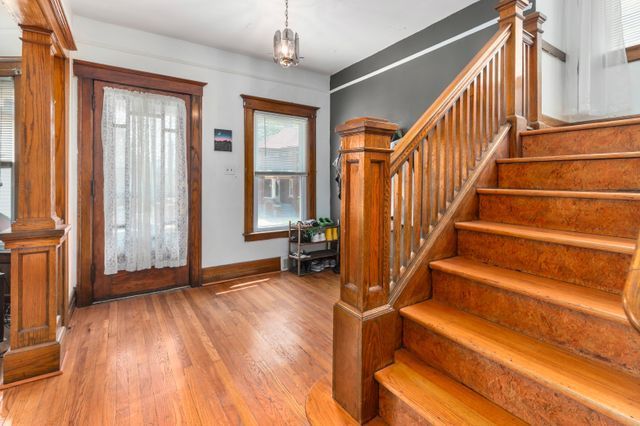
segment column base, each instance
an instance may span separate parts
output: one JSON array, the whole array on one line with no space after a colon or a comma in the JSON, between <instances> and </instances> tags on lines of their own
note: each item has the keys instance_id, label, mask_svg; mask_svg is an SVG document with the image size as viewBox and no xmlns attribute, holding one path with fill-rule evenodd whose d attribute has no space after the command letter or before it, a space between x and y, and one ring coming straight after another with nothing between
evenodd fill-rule
<instances>
[{"instance_id":1,"label":"column base","mask_svg":"<svg viewBox=\"0 0 640 426\"><path fill-rule=\"evenodd\" d=\"M55 341L38 345L25 347L17 349L11 349L5 353L3 360L3 385L9 384L30 379L34 379L40 376L49 375L60 371L61 365L61 341Z\"/></svg>"}]
</instances>

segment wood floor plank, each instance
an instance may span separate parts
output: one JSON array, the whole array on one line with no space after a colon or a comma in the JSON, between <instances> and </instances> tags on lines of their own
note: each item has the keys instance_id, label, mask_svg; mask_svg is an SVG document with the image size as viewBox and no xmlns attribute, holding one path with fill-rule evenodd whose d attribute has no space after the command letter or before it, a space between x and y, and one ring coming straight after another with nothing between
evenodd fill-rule
<instances>
[{"instance_id":1,"label":"wood floor plank","mask_svg":"<svg viewBox=\"0 0 640 426\"><path fill-rule=\"evenodd\" d=\"M338 276L329 271L301 278L288 273L231 281L220 285L161 293L110 302L76 310L67 337L67 351L62 375L0 392L0 423L58 425L76 424L161 425L187 424L218 425L306 424L305 397L318 380L330 377L332 342L332 307L339 297Z\"/></svg>"}]
</instances>

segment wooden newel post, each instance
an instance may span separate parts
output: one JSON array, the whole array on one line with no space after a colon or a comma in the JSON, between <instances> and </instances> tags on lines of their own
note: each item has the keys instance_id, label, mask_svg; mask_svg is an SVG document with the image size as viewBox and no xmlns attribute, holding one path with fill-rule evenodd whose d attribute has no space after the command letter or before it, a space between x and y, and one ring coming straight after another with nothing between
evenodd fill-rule
<instances>
[{"instance_id":1,"label":"wooden newel post","mask_svg":"<svg viewBox=\"0 0 640 426\"><path fill-rule=\"evenodd\" d=\"M62 285L64 266L61 261L61 245L65 239L69 228L56 216L55 171L55 138L54 67L53 34L50 30L22 25L22 70L20 95L17 100L20 113L18 117L19 129L16 144L16 178L18 198L16 209L16 220L11 230L0 234L0 238L11 251L11 310L10 347L3 359L3 383L7 384L60 371L62 356L62 341L64 334L62 306L60 302L66 287Z\"/></svg>"},{"instance_id":2,"label":"wooden newel post","mask_svg":"<svg viewBox=\"0 0 640 426\"><path fill-rule=\"evenodd\" d=\"M527 118L530 126L536 129L545 127L542 118L542 50L543 41L542 36L543 32L542 25L547 19L545 15L539 12L527 14L524 23L524 29L532 36L533 44L531 47L531 54L528 73L529 75L529 99L525 100L528 104L529 115Z\"/></svg>"},{"instance_id":3,"label":"wooden newel post","mask_svg":"<svg viewBox=\"0 0 640 426\"><path fill-rule=\"evenodd\" d=\"M519 133L527 129L527 121L523 114L523 65L524 61L523 34L524 9L529 5L529 0L501 0L496 8L499 13L499 24L501 28L510 26L511 34L505 46L505 105L507 121L511 124L510 139L510 157L520 157L522 153Z\"/></svg>"},{"instance_id":4,"label":"wooden newel post","mask_svg":"<svg viewBox=\"0 0 640 426\"><path fill-rule=\"evenodd\" d=\"M390 180L390 144L392 136L399 126L385 120L370 118L357 118L338 126L336 130L341 136L342 201L341 206L341 255L340 300L334 308L333 396L357 421L364 422L376 416L378 403L378 389L373 374L393 361L395 330L398 319L393 309L387 305L389 296Z\"/></svg>"}]
</instances>

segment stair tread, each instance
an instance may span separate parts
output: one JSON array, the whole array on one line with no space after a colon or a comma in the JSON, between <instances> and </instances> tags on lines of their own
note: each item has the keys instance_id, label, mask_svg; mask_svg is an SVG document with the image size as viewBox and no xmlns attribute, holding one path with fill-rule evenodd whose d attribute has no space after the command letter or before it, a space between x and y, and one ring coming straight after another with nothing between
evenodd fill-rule
<instances>
[{"instance_id":1,"label":"stair tread","mask_svg":"<svg viewBox=\"0 0 640 426\"><path fill-rule=\"evenodd\" d=\"M640 118L634 117L632 118L605 120L591 123L577 124L569 124L564 126L543 128L544 129L527 130L520 133L521 137L557 133L563 133L579 131L591 130L614 127L633 125L640 124Z\"/></svg>"},{"instance_id":2,"label":"stair tread","mask_svg":"<svg viewBox=\"0 0 640 426\"><path fill-rule=\"evenodd\" d=\"M545 343L541 342L475 316L431 301L428 301L401 309L402 316L443 336L523 375L580 402L585 405L623 423L639 422L640 418L640 379L615 370L597 362L591 361Z\"/></svg>"},{"instance_id":3,"label":"stair tread","mask_svg":"<svg viewBox=\"0 0 640 426\"><path fill-rule=\"evenodd\" d=\"M576 310L608 320L628 325L629 324L622 305L620 296L595 289L577 285L490 265L464 257L460 256L429 263L432 269L474 280L490 286L513 292L567 308Z\"/></svg>"},{"instance_id":4,"label":"stair tread","mask_svg":"<svg viewBox=\"0 0 640 426\"><path fill-rule=\"evenodd\" d=\"M527 157L508 158L498 159L495 161L499 164L528 163L535 162L569 161L590 160L626 159L624 158L636 158L640 157L640 152L636 151L630 152L607 153L587 154L579 154L563 155L549 156Z\"/></svg>"},{"instance_id":5,"label":"stair tread","mask_svg":"<svg viewBox=\"0 0 640 426\"><path fill-rule=\"evenodd\" d=\"M413 409L423 418L428 420L430 424L468 424L481 425L504 424L526 424L519 419L472 390L442 373L426 365L409 352L405 350L398 350L396 354L395 363L375 373L375 378L379 383Z\"/></svg>"},{"instance_id":6,"label":"stair tread","mask_svg":"<svg viewBox=\"0 0 640 426\"><path fill-rule=\"evenodd\" d=\"M594 191L545 190L521 189L491 188L478 188L477 192L482 195L509 195L518 196L541 197L573 198L594 199L621 200L636 201L640 201L640 192L616 192Z\"/></svg>"},{"instance_id":7,"label":"stair tread","mask_svg":"<svg viewBox=\"0 0 640 426\"><path fill-rule=\"evenodd\" d=\"M599 235L580 233L579 232L555 230L518 225L513 225L494 222L480 221L472 221L468 222L460 222L456 223L456 229L488 233L540 241L551 243L563 244L578 247L613 252L631 255L635 252L636 243L635 239Z\"/></svg>"}]
</instances>

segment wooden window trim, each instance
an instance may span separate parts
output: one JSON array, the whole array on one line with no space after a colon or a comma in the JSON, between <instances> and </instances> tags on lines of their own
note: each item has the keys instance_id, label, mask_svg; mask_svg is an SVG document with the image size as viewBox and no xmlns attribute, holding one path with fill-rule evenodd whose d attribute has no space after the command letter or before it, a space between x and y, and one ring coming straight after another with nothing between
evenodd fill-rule
<instances>
[{"instance_id":1,"label":"wooden window trim","mask_svg":"<svg viewBox=\"0 0 640 426\"><path fill-rule=\"evenodd\" d=\"M193 287L202 285L202 242L201 238L202 204L202 163L202 98L204 83L145 72L82 61L74 61L73 66L74 75L78 77L78 261L77 305L84 306L91 304L93 300L91 277L91 267L93 251L92 242L92 217L91 184L93 177L93 139L94 135L93 90L95 81L100 81L174 93L188 96L190 100L191 114L189 122L191 136L189 154L189 246L188 250L189 282Z\"/></svg>"},{"instance_id":2,"label":"wooden window trim","mask_svg":"<svg viewBox=\"0 0 640 426\"><path fill-rule=\"evenodd\" d=\"M304 117L309 119L308 132L308 140L309 144L307 152L308 171L307 188L307 215L312 218L316 212L316 119L318 107L303 105L289 102L258 97L242 94L244 109L245 169L244 212L244 241L255 241L288 237L288 231L268 231L256 232L253 227L254 217L254 155L254 142L253 123L255 111L260 111Z\"/></svg>"},{"instance_id":3,"label":"wooden window trim","mask_svg":"<svg viewBox=\"0 0 640 426\"><path fill-rule=\"evenodd\" d=\"M628 62L640 61L640 44L635 45L627 47L626 50L627 58Z\"/></svg>"}]
</instances>

